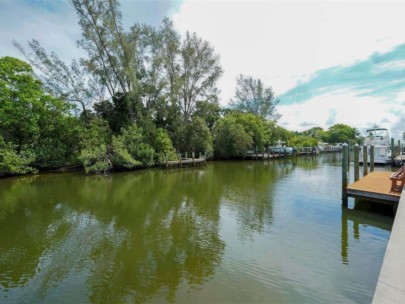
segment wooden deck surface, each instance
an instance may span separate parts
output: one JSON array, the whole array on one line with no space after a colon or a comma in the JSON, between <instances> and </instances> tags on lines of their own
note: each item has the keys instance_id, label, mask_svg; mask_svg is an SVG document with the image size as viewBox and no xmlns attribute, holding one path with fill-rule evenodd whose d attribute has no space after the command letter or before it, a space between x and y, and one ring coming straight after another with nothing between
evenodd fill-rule
<instances>
[{"instance_id":1,"label":"wooden deck surface","mask_svg":"<svg viewBox=\"0 0 405 304\"><path fill-rule=\"evenodd\" d=\"M400 197L401 193L391 192L391 181L389 177L392 172L382 171L375 171L370 173L366 176L355 182L347 187L347 195L355 197L361 197L371 199L376 199L391 202L399 202Z\"/></svg>"}]
</instances>

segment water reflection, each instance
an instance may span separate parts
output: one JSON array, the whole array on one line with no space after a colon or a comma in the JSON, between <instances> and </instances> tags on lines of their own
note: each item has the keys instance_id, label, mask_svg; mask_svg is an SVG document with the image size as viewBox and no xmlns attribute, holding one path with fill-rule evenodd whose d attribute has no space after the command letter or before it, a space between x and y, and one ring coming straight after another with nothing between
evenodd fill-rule
<instances>
[{"instance_id":1,"label":"water reflection","mask_svg":"<svg viewBox=\"0 0 405 304\"><path fill-rule=\"evenodd\" d=\"M116 174L109 176L85 176L80 174L46 175L0 181L0 302L13 303L64 303L201 302L307 302L326 301L332 297L341 302L367 302L370 298L387 237L380 226L390 226L390 221L375 219L359 211L340 211L340 188L332 189L323 182L327 177L332 184L340 182L336 172L340 172L339 157L331 154L323 157L304 157L271 161L219 162L193 169L164 171L154 170ZM363 274L364 265L373 265Z\"/></svg>"},{"instance_id":2,"label":"water reflection","mask_svg":"<svg viewBox=\"0 0 405 304\"><path fill-rule=\"evenodd\" d=\"M21 185L15 185L0 193L0 202L7 200L8 204L2 211L0 246L0 283L4 291L26 285L37 291L35 297L39 302L43 300L52 302L52 290L66 284L87 284L91 290L89 301L96 303L104 302L115 303L131 301L142 302L157 294L162 294L167 301L174 301L177 288L185 282L191 286L200 284L210 277L220 262L225 245L218 235L219 216L218 207L221 189L203 170L164 173L151 171L136 175L124 174L112 178L71 175L65 176L42 176L34 182L25 182Z\"/></svg>"},{"instance_id":3,"label":"water reflection","mask_svg":"<svg viewBox=\"0 0 405 304\"><path fill-rule=\"evenodd\" d=\"M349 249L350 237L349 233L352 232L353 236L353 240L360 240L360 227L363 226L367 227L368 226L377 229L390 232L392 227L392 220L391 216L387 221L387 216L381 214L382 209L389 213L387 210L391 210L392 215L392 206L385 206L381 208L381 206L375 206L375 203L364 201L356 201L353 210L346 207L342 207L341 226L341 258L343 264L349 264ZM369 211L377 208L381 212L375 213ZM351 222L351 228L348 226ZM369 210L367 212L363 210Z\"/></svg>"}]
</instances>

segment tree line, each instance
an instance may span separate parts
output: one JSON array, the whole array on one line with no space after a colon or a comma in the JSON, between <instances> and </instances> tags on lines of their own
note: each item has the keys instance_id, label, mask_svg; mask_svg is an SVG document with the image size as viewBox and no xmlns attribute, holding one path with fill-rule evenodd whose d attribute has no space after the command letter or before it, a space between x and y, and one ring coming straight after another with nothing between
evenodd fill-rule
<instances>
[{"instance_id":1,"label":"tree line","mask_svg":"<svg viewBox=\"0 0 405 304\"><path fill-rule=\"evenodd\" d=\"M278 114L276 107L279 102L271 88L264 85L260 79L242 75L238 76L235 97L227 109L219 107L217 82L223 73L219 56L209 42L188 31L183 37L176 31L170 19L164 19L158 28L145 25L135 24L128 30L124 30L118 0L70 0L77 13L83 36L77 43L88 55L67 64L54 53L48 53L37 40L28 41L29 52L17 42L13 42L25 57L26 61L10 57L0 57L0 176L30 173L64 167L83 167L87 173L103 172L111 170L127 170L155 165L164 158L176 158L176 152L208 153L216 158L230 158L241 157L252 147L263 149L280 138L293 146L314 145L319 136L332 142L342 142L341 133L356 139L356 130L347 126L335 127L327 131L315 130L305 133L291 132L277 125Z\"/></svg>"}]
</instances>

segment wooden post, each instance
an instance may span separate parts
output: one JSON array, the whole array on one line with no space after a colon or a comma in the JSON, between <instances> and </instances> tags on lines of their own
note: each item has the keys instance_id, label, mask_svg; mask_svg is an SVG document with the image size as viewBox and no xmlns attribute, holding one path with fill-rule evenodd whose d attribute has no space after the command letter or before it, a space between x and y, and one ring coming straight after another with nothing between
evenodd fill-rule
<instances>
[{"instance_id":1,"label":"wooden post","mask_svg":"<svg viewBox=\"0 0 405 304\"><path fill-rule=\"evenodd\" d=\"M368 162L367 147L365 144L363 147L363 176L366 176L368 173Z\"/></svg>"},{"instance_id":2,"label":"wooden post","mask_svg":"<svg viewBox=\"0 0 405 304\"><path fill-rule=\"evenodd\" d=\"M394 138L391 138L391 164L394 164L394 157L395 159L394 152Z\"/></svg>"},{"instance_id":3,"label":"wooden post","mask_svg":"<svg viewBox=\"0 0 405 304\"><path fill-rule=\"evenodd\" d=\"M193 167L195 164L195 154L193 151L192 153Z\"/></svg>"},{"instance_id":4,"label":"wooden post","mask_svg":"<svg viewBox=\"0 0 405 304\"><path fill-rule=\"evenodd\" d=\"M350 149L351 147L350 142L348 142L348 172L350 172Z\"/></svg>"},{"instance_id":5,"label":"wooden post","mask_svg":"<svg viewBox=\"0 0 405 304\"><path fill-rule=\"evenodd\" d=\"M373 172L374 170L374 145L371 145L370 148L370 172Z\"/></svg>"},{"instance_id":6,"label":"wooden post","mask_svg":"<svg viewBox=\"0 0 405 304\"><path fill-rule=\"evenodd\" d=\"M359 145L357 144L355 144L354 149L354 180L357 181L359 180Z\"/></svg>"},{"instance_id":7,"label":"wooden post","mask_svg":"<svg viewBox=\"0 0 405 304\"><path fill-rule=\"evenodd\" d=\"M346 207L347 207L348 203L347 193L348 177L348 160L347 162L348 156L348 147L346 143L343 144L343 149L342 168L342 205Z\"/></svg>"}]
</instances>

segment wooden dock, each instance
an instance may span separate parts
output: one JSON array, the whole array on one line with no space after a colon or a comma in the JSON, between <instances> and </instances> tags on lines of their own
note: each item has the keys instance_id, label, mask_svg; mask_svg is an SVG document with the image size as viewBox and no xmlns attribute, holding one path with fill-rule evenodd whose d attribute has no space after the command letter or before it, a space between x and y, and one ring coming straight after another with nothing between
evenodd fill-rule
<instances>
[{"instance_id":1,"label":"wooden dock","mask_svg":"<svg viewBox=\"0 0 405 304\"><path fill-rule=\"evenodd\" d=\"M199 165L206 164L206 159L205 157L201 157L199 158L182 158L178 160L170 160L165 161L160 164L161 166L166 168L177 167L190 166L194 166Z\"/></svg>"},{"instance_id":2,"label":"wooden dock","mask_svg":"<svg viewBox=\"0 0 405 304\"><path fill-rule=\"evenodd\" d=\"M395 192L391 192L391 181L389 177L392 172L380 171L373 171L358 181L357 181L352 184L347 186L346 190L348 196L358 198L362 198L370 200L378 201L382 203L398 203L401 195L401 193Z\"/></svg>"},{"instance_id":3,"label":"wooden dock","mask_svg":"<svg viewBox=\"0 0 405 304\"><path fill-rule=\"evenodd\" d=\"M370 146L370 173L368 173L367 158L367 146L363 146L363 167L364 177L360 180L359 173L359 145L354 145L354 176L355 182L349 186L348 181L348 147L346 143L343 146L342 171L342 203L343 207L347 207L347 196L362 198L380 203L384 203L393 204L394 208L396 212L393 226L385 254L376 289L373 300L373 304L389 304L404 303L405 295L405 226L405 194L402 196L404 185L404 171L400 169L392 176L392 172L374 171L374 147ZM345 263L347 259L346 246L344 242L346 240L342 238L342 259ZM390 175L392 178L397 177L400 181L400 185L394 186L391 182ZM397 188L399 192L393 192L390 190ZM344 228L342 225L342 237ZM393 139L390 144L393 146Z\"/></svg>"}]
</instances>

